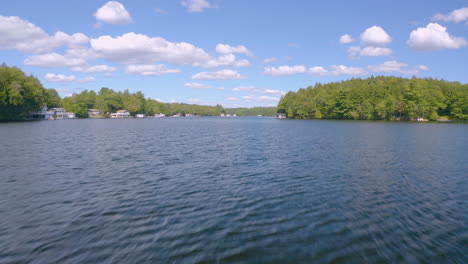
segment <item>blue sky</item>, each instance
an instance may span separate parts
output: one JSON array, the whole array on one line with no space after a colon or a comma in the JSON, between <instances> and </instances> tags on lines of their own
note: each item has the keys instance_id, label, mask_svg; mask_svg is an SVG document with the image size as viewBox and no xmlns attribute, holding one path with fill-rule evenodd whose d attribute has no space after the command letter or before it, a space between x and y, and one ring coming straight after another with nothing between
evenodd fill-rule
<instances>
[{"instance_id":1,"label":"blue sky","mask_svg":"<svg viewBox=\"0 0 468 264\"><path fill-rule=\"evenodd\" d=\"M142 91L148 97L167 102L181 102L213 105L218 103L228 107L274 106L283 93L316 84L374 75L388 75L442 78L451 81L468 82L468 7L466 1L320 1L292 0L288 1L244 0L156 0L148 1L48 0L36 1L17 0L3 2L0 8L0 62L16 66L38 77L46 88L56 88L63 97L86 89L98 91L102 86L118 90Z\"/></svg>"}]
</instances>

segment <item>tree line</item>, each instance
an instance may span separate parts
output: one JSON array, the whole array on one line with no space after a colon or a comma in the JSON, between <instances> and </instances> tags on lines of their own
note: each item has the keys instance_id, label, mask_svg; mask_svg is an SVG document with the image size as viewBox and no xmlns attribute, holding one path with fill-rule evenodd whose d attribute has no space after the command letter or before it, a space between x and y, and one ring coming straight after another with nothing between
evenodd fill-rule
<instances>
[{"instance_id":1,"label":"tree line","mask_svg":"<svg viewBox=\"0 0 468 264\"><path fill-rule=\"evenodd\" d=\"M346 119L369 120L415 120L420 117L429 120L436 120L443 118L458 120L468 120L468 84L462 84L458 82L450 82L443 80L414 78L408 78L378 76L365 79L359 78L325 84L318 83L307 88L300 89L296 92L289 92L278 102L277 111L286 114L288 118L309 119Z\"/></svg>"},{"instance_id":2,"label":"tree line","mask_svg":"<svg viewBox=\"0 0 468 264\"><path fill-rule=\"evenodd\" d=\"M212 106L198 105L178 103L165 103L149 98L145 98L144 94L140 91L133 93L128 90L122 91L116 91L105 87L96 92L92 90L85 90L69 97L61 98L55 89L45 89L36 77L27 75L17 67L9 67L4 64L0 66L0 120L18 120L27 119L31 114L31 112L38 111L46 105L50 108L59 107L63 107L69 112L75 113L77 117L85 118L88 117L88 109L97 109L105 116L122 109L129 111L131 115L139 113L148 115L152 115L160 113L171 115L179 113L206 116L217 116L228 113L240 115L274 115L275 111L275 107L265 108L238 108L234 109L224 108L220 105Z\"/></svg>"}]
</instances>

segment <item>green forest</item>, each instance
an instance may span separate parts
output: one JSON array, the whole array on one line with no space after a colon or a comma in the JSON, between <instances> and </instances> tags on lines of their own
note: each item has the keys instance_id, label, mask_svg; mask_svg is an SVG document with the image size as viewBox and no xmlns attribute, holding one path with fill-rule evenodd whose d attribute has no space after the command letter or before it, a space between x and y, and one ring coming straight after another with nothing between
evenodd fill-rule
<instances>
[{"instance_id":1,"label":"green forest","mask_svg":"<svg viewBox=\"0 0 468 264\"><path fill-rule=\"evenodd\" d=\"M207 116L218 116L223 113L236 114L239 116L275 115L275 107L244 108L226 109L219 105L211 106L175 103L163 103L150 98L146 98L142 92L131 93L127 90L122 92L113 90L109 88L101 88L98 92L85 90L78 94L74 94L70 97L61 98L55 89L45 89L35 76L28 76L18 68L0 65L0 120L23 120L29 117L31 112L40 110L45 104L50 108L59 107L63 107L69 112L75 113L77 117L88 118L88 109L99 109L105 116L118 110L124 109L129 111L131 115L138 113L149 115L161 113L168 115L172 115L178 113L184 114L189 113L194 115Z\"/></svg>"},{"instance_id":2,"label":"green forest","mask_svg":"<svg viewBox=\"0 0 468 264\"><path fill-rule=\"evenodd\" d=\"M390 77L379 76L365 79L355 79L325 84L318 83L313 86L293 92L287 93L280 101L277 108L278 113L285 113L288 118L307 119L344 119L367 120L414 120L421 118L428 120L439 120L443 119L468 120L468 84L463 84L441 80L430 79Z\"/></svg>"}]
</instances>

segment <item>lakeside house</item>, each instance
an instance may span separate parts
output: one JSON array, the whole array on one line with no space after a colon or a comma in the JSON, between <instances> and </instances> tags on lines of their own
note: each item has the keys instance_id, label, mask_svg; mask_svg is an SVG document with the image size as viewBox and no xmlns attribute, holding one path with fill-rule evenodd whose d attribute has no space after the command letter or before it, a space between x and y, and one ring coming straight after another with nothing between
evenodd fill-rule
<instances>
[{"instance_id":1,"label":"lakeside house","mask_svg":"<svg viewBox=\"0 0 468 264\"><path fill-rule=\"evenodd\" d=\"M111 113L111 118L128 118L130 117L130 113L126 110L119 110L115 113Z\"/></svg>"},{"instance_id":2,"label":"lakeside house","mask_svg":"<svg viewBox=\"0 0 468 264\"><path fill-rule=\"evenodd\" d=\"M88 109L88 117L96 117L101 115L101 114L100 110L96 109Z\"/></svg>"},{"instance_id":3,"label":"lakeside house","mask_svg":"<svg viewBox=\"0 0 468 264\"><path fill-rule=\"evenodd\" d=\"M286 119L287 118L285 113L278 113L274 116L277 118L282 119Z\"/></svg>"},{"instance_id":4,"label":"lakeside house","mask_svg":"<svg viewBox=\"0 0 468 264\"><path fill-rule=\"evenodd\" d=\"M166 115L162 113L161 113L154 115L155 118L159 118L166 117Z\"/></svg>"},{"instance_id":5,"label":"lakeside house","mask_svg":"<svg viewBox=\"0 0 468 264\"><path fill-rule=\"evenodd\" d=\"M76 118L76 117L75 113L69 112L65 112L67 111L63 108L54 108L48 109L47 105L44 105L44 106L41 111L37 111L30 114L32 119L71 119Z\"/></svg>"},{"instance_id":6,"label":"lakeside house","mask_svg":"<svg viewBox=\"0 0 468 264\"><path fill-rule=\"evenodd\" d=\"M75 113L69 112L65 112L67 111L63 108L53 108L50 110L54 112L54 118L57 119L72 119L76 117Z\"/></svg>"}]
</instances>

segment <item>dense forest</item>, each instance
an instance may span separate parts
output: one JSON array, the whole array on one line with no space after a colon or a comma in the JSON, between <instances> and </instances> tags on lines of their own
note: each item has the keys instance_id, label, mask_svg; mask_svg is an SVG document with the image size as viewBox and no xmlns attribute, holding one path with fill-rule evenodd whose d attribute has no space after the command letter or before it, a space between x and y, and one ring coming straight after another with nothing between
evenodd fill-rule
<instances>
[{"instance_id":1,"label":"dense forest","mask_svg":"<svg viewBox=\"0 0 468 264\"><path fill-rule=\"evenodd\" d=\"M188 113L203 116L218 116L223 113L242 115L275 115L275 107L244 108L226 109L219 105L211 106L175 103L164 103L145 97L142 92L131 93L127 90L122 92L113 90L108 88L101 88L98 92L85 90L78 94L74 94L70 97L60 98L55 89L45 89L37 78L33 76L28 76L22 71L15 67L9 67L4 64L0 66L0 120L21 120L29 117L31 112L40 110L46 104L49 108L60 107L64 107L67 111L75 113L77 117L85 118L88 117L88 109L99 109L104 116L121 109L128 110L132 116L137 113L149 115L161 113L168 115L172 115L177 113L186 114Z\"/></svg>"},{"instance_id":2,"label":"dense forest","mask_svg":"<svg viewBox=\"0 0 468 264\"><path fill-rule=\"evenodd\" d=\"M45 89L37 78L33 76L28 76L21 70L15 67L8 67L4 64L0 66L0 120L20 120L28 117L32 111L36 111L42 108L44 104L48 105L50 107L56 107L60 105L60 101L61 99L55 89Z\"/></svg>"},{"instance_id":3,"label":"dense forest","mask_svg":"<svg viewBox=\"0 0 468 264\"><path fill-rule=\"evenodd\" d=\"M379 76L365 79L354 79L326 84L318 83L314 86L287 93L280 101L276 110L280 113L285 113L288 118L313 119L347 119L370 120L413 120L420 118L431 120L437 120L441 118L446 118L456 120L468 120L468 84L463 85L457 82L450 82L442 80L413 78L411 79Z\"/></svg>"}]
</instances>

